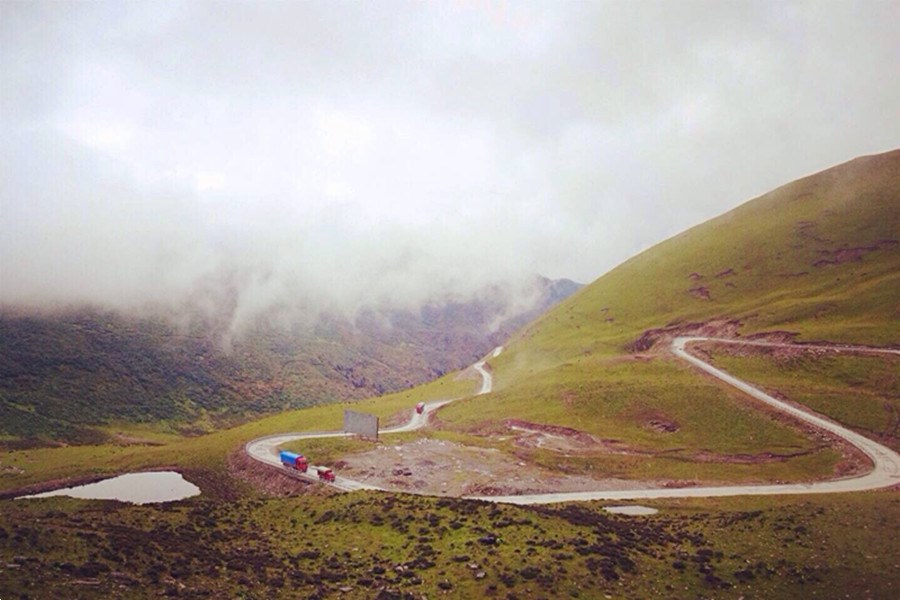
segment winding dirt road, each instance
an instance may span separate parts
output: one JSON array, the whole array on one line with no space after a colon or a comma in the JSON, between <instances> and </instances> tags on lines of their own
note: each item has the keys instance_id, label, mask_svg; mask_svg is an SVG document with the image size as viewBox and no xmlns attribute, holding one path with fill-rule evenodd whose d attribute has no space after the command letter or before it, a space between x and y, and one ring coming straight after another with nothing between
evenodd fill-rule
<instances>
[{"instance_id":1,"label":"winding dirt road","mask_svg":"<svg viewBox=\"0 0 900 600\"><path fill-rule=\"evenodd\" d=\"M522 505L601 500L633 500L638 499L834 493L873 490L900 484L900 455L884 446L821 416L786 403L690 354L686 349L689 343L708 341L722 343L859 353L900 355L900 350L847 346L808 345L701 337L679 337L672 341L672 349L675 355L750 396L800 420L840 437L860 450L872 460L874 468L864 475L818 482L760 485L715 486L683 488L653 488L610 491L553 493L505 496L475 496L466 498ZM279 464L277 447L293 440L329 437L341 437L351 435L344 432L298 432L265 437L251 441L245 447L247 454L257 461L274 466L298 478L315 481L314 468L307 474L287 470ZM423 414L414 414L407 424L383 430L384 434L413 431L426 426L430 414L454 400L444 400L427 403ZM365 490L387 490L338 476L332 487L346 491ZM492 389L492 376L485 366L486 358L472 366L482 377L482 385L478 395L490 393ZM497 348L491 355L496 357L503 348Z\"/></svg>"},{"instance_id":2,"label":"winding dirt road","mask_svg":"<svg viewBox=\"0 0 900 600\"><path fill-rule=\"evenodd\" d=\"M310 481L319 481L316 472L316 466L311 464L307 473L286 469L281 465L278 454L279 446L296 440L341 437L348 437L355 434L339 431L330 432L298 432L279 434L255 439L245 445L245 452L252 458L262 463L276 467L295 478ZM459 398L427 402L421 415L414 410L409 421L403 425L379 430L380 435L415 431L424 427L433 412ZM370 485L336 475L336 480L328 485L344 491L371 490L391 491L380 487ZM476 395L491 393L493 381L491 373L485 368L486 358L474 364L472 368L481 375L482 385ZM492 358L498 356L502 351L502 347L497 347L491 354Z\"/></svg>"}]
</instances>

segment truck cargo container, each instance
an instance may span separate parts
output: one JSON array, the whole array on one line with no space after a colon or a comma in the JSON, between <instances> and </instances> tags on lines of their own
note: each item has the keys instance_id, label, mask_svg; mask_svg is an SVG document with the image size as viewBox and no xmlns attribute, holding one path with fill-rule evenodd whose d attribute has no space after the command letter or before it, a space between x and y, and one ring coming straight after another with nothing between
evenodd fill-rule
<instances>
[{"instance_id":1,"label":"truck cargo container","mask_svg":"<svg viewBox=\"0 0 900 600\"><path fill-rule=\"evenodd\" d=\"M280 451L279 458L280 456L280 462L286 467L306 473L309 465L306 457L301 454L299 454L287 451Z\"/></svg>"}]
</instances>

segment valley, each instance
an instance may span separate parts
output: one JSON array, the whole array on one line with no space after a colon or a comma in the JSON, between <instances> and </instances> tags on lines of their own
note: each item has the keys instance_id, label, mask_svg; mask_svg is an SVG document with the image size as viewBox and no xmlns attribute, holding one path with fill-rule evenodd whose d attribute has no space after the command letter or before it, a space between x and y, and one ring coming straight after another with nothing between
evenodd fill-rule
<instances>
[{"instance_id":1,"label":"valley","mask_svg":"<svg viewBox=\"0 0 900 600\"><path fill-rule=\"evenodd\" d=\"M862 0L526 0L372 1L0 0L0 600L892 600L900 596L900 80L900 2Z\"/></svg>"},{"instance_id":2,"label":"valley","mask_svg":"<svg viewBox=\"0 0 900 600\"><path fill-rule=\"evenodd\" d=\"M155 418L108 421L99 426L109 435L71 445L7 440L0 464L0 589L31 597L51 597L73 592L82 597L226 596L387 598L464 597L789 598L803 596L880 598L896 596L900 505L897 493L897 296L900 152L861 158L775 190L641 253L510 334L497 354L482 346L483 362L402 391L365 398L332 398L332 402L184 432ZM160 468L177 471L200 488L202 495L171 504L135 506L61 498L11 500L16 495L45 491L70 482ZM276 448L301 450L315 463L334 467L337 488L291 477L283 469L259 464L244 455L248 444L270 463ZM377 443L337 436L346 407L376 415L394 432ZM636 502L659 511L649 516L608 514L603 506ZM410 420L414 405L425 402L424 416Z\"/></svg>"},{"instance_id":3,"label":"valley","mask_svg":"<svg viewBox=\"0 0 900 600\"><path fill-rule=\"evenodd\" d=\"M159 307L133 313L88 307L45 309L0 305L0 447L19 448L64 444L126 443L162 434L194 436L234 426L264 414L332 402L357 400L409 388L462 368L532 318L582 287L574 282L534 277L519 287L490 286L471 299L443 298L412 309L366 307L353 316L336 314L302 315L297 312L285 316L274 311L258 316L239 333L232 332L234 316L226 307L218 311L200 310L204 298L196 299L179 314ZM238 290L225 288L233 296Z\"/></svg>"}]
</instances>

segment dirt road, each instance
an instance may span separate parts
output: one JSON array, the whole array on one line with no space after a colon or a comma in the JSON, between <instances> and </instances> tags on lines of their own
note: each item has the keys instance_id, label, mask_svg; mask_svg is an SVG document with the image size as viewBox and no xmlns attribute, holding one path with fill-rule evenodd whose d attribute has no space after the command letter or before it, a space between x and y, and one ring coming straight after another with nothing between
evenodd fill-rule
<instances>
[{"instance_id":1,"label":"dirt road","mask_svg":"<svg viewBox=\"0 0 900 600\"><path fill-rule=\"evenodd\" d=\"M466 496L470 498L510 504L544 504L577 501L761 495L774 495L851 492L877 489L900 484L900 455L878 443L825 418L783 402L690 354L686 348L689 343L708 341L722 343L823 350L838 352L900 354L898 350L863 347L790 344L701 337L679 337L672 341L672 349L675 355L750 396L798 419L842 438L866 454L874 464L872 471L861 476L810 483L698 487L684 488L649 488L496 496ZM283 469L278 462L277 449L279 445L295 440L349 435L342 432L313 432L284 434L257 439L245 445L247 453L256 460ZM425 426L429 415L452 400L430 402L422 415L414 414L406 425L381 431L387 433L412 431ZM478 394L488 394L492 389L492 376L485 366L485 359L472 366L482 377L482 386ZM333 486L346 491L382 488L339 477ZM315 475L291 474L304 479L315 480ZM498 348L491 356L497 356L502 349Z\"/></svg>"},{"instance_id":2,"label":"dirt road","mask_svg":"<svg viewBox=\"0 0 900 600\"><path fill-rule=\"evenodd\" d=\"M346 432L297 432L272 435L255 439L245 445L245 451L252 458L262 463L276 467L295 478L308 481L318 481L315 466L311 464L307 473L286 469L280 464L278 452L280 446L296 440L338 437L347 437L354 435ZM430 415L440 408L454 401L454 399L427 402L421 415L412 409L412 416L406 424L380 430L379 435L414 431L424 427L428 422ZM382 488L342 477L336 475L336 481L329 485L344 491L369 490L378 490ZM492 392L493 380L492 375L485 367L486 358L471 366L482 376L482 385L477 395L486 394ZM492 358L498 356L502 351L502 347L498 347L491 353Z\"/></svg>"}]
</instances>

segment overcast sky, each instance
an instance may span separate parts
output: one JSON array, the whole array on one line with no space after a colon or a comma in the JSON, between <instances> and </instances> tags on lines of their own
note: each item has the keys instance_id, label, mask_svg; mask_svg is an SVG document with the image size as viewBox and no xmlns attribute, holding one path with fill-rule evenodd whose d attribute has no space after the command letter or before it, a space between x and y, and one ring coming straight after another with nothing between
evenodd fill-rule
<instances>
[{"instance_id":1,"label":"overcast sky","mask_svg":"<svg viewBox=\"0 0 900 600\"><path fill-rule=\"evenodd\" d=\"M0 303L101 302L119 306L175 301L228 282L239 295L239 311L250 314L277 303L352 309L368 301L418 301L452 290L464 296L480 286L536 273L590 282L636 252L786 182L858 156L900 146L900 3L869 2L490 2L481 0L388 2L0 2Z\"/></svg>"}]
</instances>

